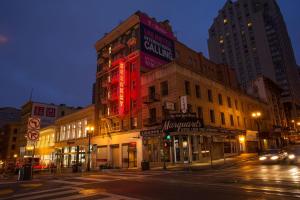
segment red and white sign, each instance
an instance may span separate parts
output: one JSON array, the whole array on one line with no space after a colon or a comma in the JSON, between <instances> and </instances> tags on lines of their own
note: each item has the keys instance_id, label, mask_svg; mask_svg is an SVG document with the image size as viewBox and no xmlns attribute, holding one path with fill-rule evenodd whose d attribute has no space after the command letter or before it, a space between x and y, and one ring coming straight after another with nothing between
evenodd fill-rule
<instances>
[{"instance_id":1,"label":"red and white sign","mask_svg":"<svg viewBox=\"0 0 300 200\"><path fill-rule=\"evenodd\" d=\"M38 141L39 137L39 131L37 130L28 130L27 133L27 138L32 141Z\"/></svg>"},{"instance_id":2,"label":"red and white sign","mask_svg":"<svg viewBox=\"0 0 300 200\"><path fill-rule=\"evenodd\" d=\"M40 118L36 117L31 117L28 119L27 130L27 139L33 141L37 141L39 139L39 135L40 123L41 122Z\"/></svg>"}]
</instances>

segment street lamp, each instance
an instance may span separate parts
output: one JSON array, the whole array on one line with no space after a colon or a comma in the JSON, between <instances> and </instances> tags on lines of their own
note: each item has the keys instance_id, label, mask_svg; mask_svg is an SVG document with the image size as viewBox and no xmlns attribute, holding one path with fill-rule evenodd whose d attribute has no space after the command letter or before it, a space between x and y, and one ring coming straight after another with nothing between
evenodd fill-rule
<instances>
[{"instance_id":1,"label":"street lamp","mask_svg":"<svg viewBox=\"0 0 300 200\"><path fill-rule=\"evenodd\" d=\"M257 128L259 140L260 148L262 149L261 139L260 134L260 127L259 120L258 120L261 116L261 112L252 112L252 114L251 114L255 121L257 125Z\"/></svg>"},{"instance_id":2,"label":"street lamp","mask_svg":"<svg viewBox=\"0 0 300 200\"><path fill-rule=\"evenodd\" d=\"M86 127L86 131L88 138L88 156L87 167L87 171L90 171L90 158L91 150L90 152L91 135L92 135L94 131L94 127L92 126L88 126Z\"/></svg>"}]
</instances>

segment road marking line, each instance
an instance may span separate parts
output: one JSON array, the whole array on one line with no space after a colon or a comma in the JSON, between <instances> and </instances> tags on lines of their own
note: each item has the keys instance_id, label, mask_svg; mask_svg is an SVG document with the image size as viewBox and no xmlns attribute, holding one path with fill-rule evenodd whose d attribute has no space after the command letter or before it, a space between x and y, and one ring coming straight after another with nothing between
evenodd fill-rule
<instances>
[{"instance_id":1,"label":"road marking line","mask_svg":"<svg viewBox=\"0 0 300 200\"><path fill-rule=\"evenodd\" d=\"M19 197L29 195L33 195L42 193L47 192L54 192L58 190L66 189L68 188L62 187L58 188L52 189L37 191L33 192L28 192L21 194L13 195L13 197Z\"/></svg>"},{"instance_id":2,"label":"road marking line","mask_svg":"<svg viewBox=\"0 0 300 200\"><path fill-rule=\"evenodd\" d=\"M102 192L98 194L109 196L104 198L98 199L99 200L140 200L140 199L129 197L121 195L118 195L110 193L105 192Z\"/></svg>"},{"instance_id":3,"label":"road marking line","mask_svg":"<svg viewBox=\"0 0 300 200\"><path fill-rule=\"evenodd\" d=\"M102 182L106 182L111 180L105 180L101 179L103 180L95 178L80 177L74 177L74 179L83 180L91 181Z\"/></svg>"},{"instance_id":4,"label":"road marking line","mask_svg":"<svg viewBox=\"0 0 300 200\"><path fill-rule=\"evenodd\" d=\"M66 184L77 185L81 185L84 183L80 182L76 182L64 180L51 180L51 182L61 183Z\"/></svg>"},{"instance_id":5,"label":"road marking line","mask_svg":"<svg viewBox=\"0 0 300 200\"><path fill-rule=\"evenodd\" d=\"M69 194L71 193L78 192L74 190L66 190L68 191L64 191L52 193L43 194L35 196L33 196L25 198L21 197L20 199L25 200L32 200L36 199L49 197L59 195Z\"/></svg>"}]
</instances>

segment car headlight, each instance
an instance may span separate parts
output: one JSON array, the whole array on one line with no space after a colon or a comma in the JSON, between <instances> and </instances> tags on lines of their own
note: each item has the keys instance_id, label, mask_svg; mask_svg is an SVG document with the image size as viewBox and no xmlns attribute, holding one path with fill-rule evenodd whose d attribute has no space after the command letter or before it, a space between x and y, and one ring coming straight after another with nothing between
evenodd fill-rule
<instances>
[{"instance_id":1,"label":"car headlight","mask_svg":"<svg viewBox=\"0 0 300 200\"><path fill-rule=\"evenodd\" d=\"M295 159L295 155L293 154L291 154L287 157L292 160L293 159Z\"/></svg>"},{"instance_id":2,"label":"car headlight","mask_svg":"<svg viewBox=\"0 0 300 200\"><path fill-rule=\"evenodd\" d=\"M271 160L276 160L280 157L276 156L273 156L272 155Z\"/></svg>"},{"instance_id":3,"label":"car headlight","mask_svg":"<svg viewBox=\"0 0 300 200\"><path fill-rule=\"evenodd\" d=\"M266 157L264 156L260 157L259 156L259 160L264 161L262 160L266 160Z\"/></svg>"}]
</instances>

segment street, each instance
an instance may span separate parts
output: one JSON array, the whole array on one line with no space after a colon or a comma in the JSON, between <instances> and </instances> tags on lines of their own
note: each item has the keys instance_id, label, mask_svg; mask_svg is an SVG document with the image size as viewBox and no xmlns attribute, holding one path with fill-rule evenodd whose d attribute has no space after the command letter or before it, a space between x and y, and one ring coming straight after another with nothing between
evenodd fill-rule
<instances>
[{"instance_id":1,"label":"street","mask_svg":"<svg viewBox=\"0 0 300 200\"><path fill-rule=\"evenodd\" d=\"M260 164L257 158L231 166L209 169L193 171L183 170L170 170L164 171L158 170L144 171L119 171L97 172L90 174L70 174L63 176L58 176L48 175L36 177L34 180L25 182L4 182L0 183L0 199L20 199L24 200L39 199L66 199L64 200L79 199L85 200L92 199L121 199L125 200L144 199L227 199L253 199L257 200L274 199L293 199L300 198L300 170L299 165L275 164Z\"/></svg>"}]
</instances>

